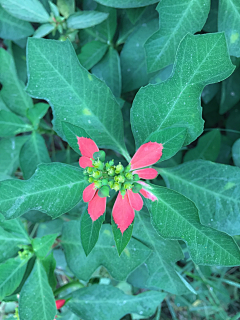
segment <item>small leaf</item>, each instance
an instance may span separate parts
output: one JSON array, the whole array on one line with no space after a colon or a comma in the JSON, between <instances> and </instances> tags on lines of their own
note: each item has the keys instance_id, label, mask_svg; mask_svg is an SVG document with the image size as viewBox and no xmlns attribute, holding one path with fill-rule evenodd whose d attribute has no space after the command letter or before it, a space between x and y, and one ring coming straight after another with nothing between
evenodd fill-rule
<instances>
[{"instance_id":1,"label":"small leaf","mask_svg":"<svg viewBox=\"0 0 240 320\"><path fill-rule=\"evenodd\" d=\"M187 245L191 257L196 264L205 265L235 266L240 264L240 251L233 238L226 234L208 227L203 226L200 222L197 209L193 202L179 193L163 187L158 187L151 184L150 189L158 199L152 203L147 202L148 204L152 221L154 227L161 236L166 239L179 240L183 240Z\"/></svg>"},{"instance_id":2,"label":"small leaf","mask_svg":"<svg viewBox=\"0 0 240 320\"><path fill-rule=\"evenodd\" d=\"M100 61L106 52L108 48L108 45L100 41L92 41L90 42L89 42L82 47L81 50L80 54L78 54L78 58L83 67L87 69L88 70L90 69L96 64Z\"/></svg>"},{"instance_id":3,"label":"small leaf","mask_svg":"<svg viewBox=\"0 0 240 320\"><path fill-rule=\"evenodd\" d=\"M49 21L50 17L40 1L36 0L26 0L22 1L16 0L0 0L0 3L4 9L8 12L13 16L26 21L42 23L47 22Z\"/></svg>"},{"instance_id":4,"label":"small leaf","mask_svg":"<svg viewBox=\"0 0 240 320\"><path fill-rule=\"evenodd\" d=\"M69 16L67 20L67 24L68 28L77 29L82 29L94 26L102 22L106 19L107 19L108 15L107 13L94 11L80 11Z\"/></svg>"},{"instance_id":5,"label":"small leaf","mask_svg":"<svg viewBox=\"0 0 240 320\"><path fill-rule=\"evenodd\" d=\"M237 140L236 140L232 148L232 153L233 161L235 165L236 166L240 167L240 139L239 139Z\"/></svg>"},{"instance_id":6,"label":"small leaf","mask_svg":"<svg viewBox=\"0 0 240 320\"><path fill-rule=\"evenodd\" d=\"M234 68L229 58L224 34L220 33L215 34L197 35L196 36L188 35L182 40L178 49L172 75L169 79L161 83L153 85L149 85L139 90L135 97L131 111L131 124L137 147L141 145L151 133L167 127L186 127L188 131L184 144L187 145L193 141L202 133L203 127L203 122L201 114L200 96L204 86L211 83L218 82L226 78L233 72Z\"/></svg>"},{"instance_id":7,"label":"small leaf","mask_svg":"<svg viewBox=\"0 0 240 320\"><path fill-rule=\"evenodd\" d=\"M126 13L129 19L133 25L139 20L143 13L146 9L146 7L140 7L138 8L134 8L126 9Z\"/></svg>"},{"instance_id":8,"label":"small leaf","mask_svg":"<svg viewBox=\"0 0 240 320\"><path fill-rule=\"evenodd\" d=\"M16 40L20 39L25 38L32 35L34 31L33 27L32 26L29 22L24 21L12 16L0 6L0 37L5 39L12 40Z\"/></svg>"},{"instance_id":9,"label":"small leaf","mask_svg":"<svg viewBox=\"0 0 240 320\"><path fill-rule=\"evenodd\" d=\"M205 160L214 161L216 160L220 151L221 141L221 134L219 130L212 130L199 138L197 146L195 148L191 149L185 154L184 158L184 162L193 160L197 159L201 159Z\"/></svg>"},{"instance_id":10,"label":"small leaf","mask_svg":"<svg viewBox=\"0 0 240 320\"><path fill-rule=\"evenodd\" d=\"M153 4L159 1L157 0L133 0L129 1L123 0L98 0L95 2L98 2L106 6L118 8L134 8L141 7Z\"/></svg>"},{"instance_id":11,"label":"small leaf","mask_svg":"<svg viewBox=\"0 0 240 320\"><path fill-rule=\"evenodd\" d=\"M70 294L71 299L67 303L66 307L81 318L88 319L118 320L128 313L137 313L146 318L153 315L157 307L165 297L165 293L154 291L149 291L133 296L125 294L120 290L110 285L97 285L95 284L89 287L77 290Z\"/></svg>"},{"instance_id":12,"label":"small leaf","mask_svg":"<svg viewBox=\"0 0 240 320\"><path fill-rule=\"evenodd\" d=\"M34 251L36 255L39 259L44 259L47 254L50 250L55 241L55 240L58 235L59 234L52 234L44 236L41 238L34 238L32 241L32 246Z\"/></svg>"},{"instance_id":13,"label":"small leaf","mask_svg":"<svg viewBox=\"0 0 240 320\"><path fill-rule=\"evenodd\" d=\"M61 241L65 254L68 265L72 272L81 280L88 281L96 269L101 265L105 267L113 278L120 280L125 280L128 275L138 266L143 263L150 254L151 250L135 239L131 239L127 249L126 247L121 256L119 257L112 234L111 226L107 224L104 224L101 229L98 241L90 254L86 258L80 239L80 229L78 221L72 221L64 224Z\"/></svg>"},{"instance_id":14,"label":"small leaf","mask_svg":"<svg viewBox=\"0 0 240 320\"><path fill-rule=\"evenodd\" d=\"M35 263L34 267L29 277L23 286L20 293L19 306L19 313L20 319L29 320L50 320L54 319L57 311L55 301L51 287L49 285L47 276L43 266L42 266L41 262L37 259Z\"/></svg>"},{"instance_id":15,"label":"small leaf","mask_svg":"<svg viewBox=\"0 0 240 320\"><path fill-rule=\"evenodd\" d=\"M73 208L81 199L83 190L86 185L85 181L83 178L82 170L69 165L58 163L54 163L50 164L40 164L32 178L26 181L16 180L7 180L0 183L0 211L7 219L15 218L31 210L39 210L55 218Z\"/></svg>"},{"instance_id":16,"label":"small leaf","mask_svg":"<svg viewBox=\"0 0 240 320\"><path fill-rule=\"evenodd\" d=\"M41 119L44 117L48 110L49 106L48 104L44 103L36 103L33 108L27 110L27 116L28 118L32 123L34 127L37 127Z\"/></svg>"},{"instance_id":17,"label":"small leaf","mask_svg":"<svg viewBox=\"0 0 240 320\"><path fill-rule=\"evenodd\" d=\"M80 228L80 233L82 246L86 255L87 256L88 256L96 244L99 237L99 233L103 222L104 222L105 218L105 214L99 217L97 220L93 221L92 220L87 210L85 210L82 215L81 219Z\"/></svg>"},{"instance_id":18,"label":"small leaf","mask_svg":"<svg viewBox=\"0 0 240 320\"><path fill-rule=\"evenodd\" d=\"M40 38L44 37L54 30L55 29L54 25L53 25L49 23L45 23L47 24L43 24L37 29L36 29L33 35L34 38Z\"/></svg>"},{"instance_id":19,"label":"small leaf","mask_svg":"<svg viewBox=\"0 0 240 320\"><path fill-rule=\"evenodd\" d=\"M20 152L19 158L21 170L22 170L24 179L29 179L34 173L37 168L38 165L42 163L49 163L51 162L45 142L42 136L35 132L33 132L23 146Z\"/></svg>"},{"instance_id":20,"label":"small leaf","mask_svg":"<svg viewBox=\"0 0 240 320\"><path fill-rule=\"evenodd\" d=\"M117 225L112 218L111 221L112 228L114 239L119 256L120 256L125 248L128 244L131 238L133 229L134 221L133 222L133 223L129 225L129 227L125 230L123 234L121 232Z\"/></svg>"},{"instance_id":21,"label":"small leaf","mask_svg":"<svg viewBox=\"0 0 240 320\"><path fill-rule=\"evenodd\" d=\"M53 252L51 252L48 256L41 261L44 268L48 277L48 281L53 291L56 289L57 281L56 277L54 272L56 268L56 261L53 255Z\"/></svg>"},{"instance_id":22,"label":"small leaf","mask_svg":"<svg viewBox=\"0 0 240 320\"><path fill-rule=\"evenodd\" d=\"M174 190L180 192L194 202L198 208L201 222L206 226L210 226L231 235L238 235L240 226L240 169L236 167L211 162L202 160L198 160L185 163L177 167L171 168L160 169L159 172L165 180L167 186Z\"/></svg>"},{"instance_id":23,"label":"small leaf","mask_svg":"<svg viewBox=\"0 0 240 320\"><path fill-rule=\"evenodd\" d=\"M12 294L19 285L21 282L27 266L26 260L21 260L20 257L16 257L8 260L4 263L0 265L0 300L2 301L3 298L7 296Z\"/></svg>"},{"instance_id":24,"label":"small leaf","mask_svg":"<svg viewBox=\"0 0 240 320\"><path fill-rule=\"evenodd\" d=\"M27 132L33 130L32 126L26 123L20 118L16 115L14 113L3 110L1 110L0 113L0 137L6 137L13 136L20 133L25 132Z\"/></svg>"},{"instance_id":25,"label":"small leaf","mask_svg":"<svg viewBox=\"0 0 240 320\"><path fill-rule=\"evenodd\" d=\"M98 4L96 9L109 15L108 16L106 20L105 20L100 24L94 27L94 30L98 36L100 36L101 39L108 43L108 44L112 42L114 36L117 28L117 10L113 8L110 8L110 7Z\"/></svg>"}]
</instances>

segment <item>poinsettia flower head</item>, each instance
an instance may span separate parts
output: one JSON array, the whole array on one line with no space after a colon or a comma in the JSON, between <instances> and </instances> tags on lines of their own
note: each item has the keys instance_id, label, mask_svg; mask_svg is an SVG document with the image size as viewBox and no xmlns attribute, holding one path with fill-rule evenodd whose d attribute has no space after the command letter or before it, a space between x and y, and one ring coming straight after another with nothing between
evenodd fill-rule
<instances>
[{"instance_id":1,"label":"poinsettia flower head","mask_svg":"<svg viewBox=\"0 0 240 320\"><path fill-rule=\"evenodd\" d=\"M109 189L115 190L118 194L112 211L113 219L122 233L127 229L134 219L135 211L140 211L143 206L143 201L141 195L152 201L158 200L148 189L148 185L140 179L155 179L158 174L158 170L148 167L160 160L162 153L163 145L156 142L149 142L142 145L137 151L126 168L120 163L114 166L114 160L110 161L105 164L101 160L105 161L105 152L99 150L95 142L89 138L77 137L79 146L82 156L79 161L80 166L86 169L84 172L86 180L90 183L83 192L83 201L88 203L88 213L93 221L97 220L106 211L106 199L109 194Z\"/></svg>"}]
</instances>

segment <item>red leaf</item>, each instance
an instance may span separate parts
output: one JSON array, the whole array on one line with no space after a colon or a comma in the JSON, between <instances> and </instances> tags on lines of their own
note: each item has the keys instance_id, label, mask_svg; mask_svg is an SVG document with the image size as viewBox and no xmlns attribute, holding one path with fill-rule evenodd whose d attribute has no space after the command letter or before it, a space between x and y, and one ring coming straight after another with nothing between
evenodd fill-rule
<instances>
[{"instance_id":1,"label":"red leaf","mask_svg":"<svg viewBox=\"0 0 240 320\"><path fill-rule=\"evenodd\" d=\"M92 162L90 159L90 158L83 156L79 158L79 164L81 168L92 167L93 167Z\"/></svg>"},{"instance_id":2,"label":"red leaf","mask_svg":"<svg viewBox=\"0 0 240 320\"><path fill-rule=\"evenodd\" d=\"M95 185L94 183L93 183L89 185L84 189L83 194L83 201L86 202L90 202L94 196L96 192Z\"/></svg>"},{"instance_id":3,"label":"red leaf","mask_svg":"<svg viewBox=\"0 0 240 320\"><path fill-rule=\"evenodd\" d=\"M133 157L130 163L131 163L131 169L136 169L146 167L151 165L157 162L161 158L162 154L163 145L159 143L155 142L150 142L143 144L137 151Z\"/></svg>"},{"instance_id":4,"label":"red leaf","mask_svg":"<svg viewBox=\"0 0 240 320\"><path fill-rule=\"evenodd\" d=\"M140 178L145 179L155 179L157 177L158 173L158 171L152 168L148 168L144 169L136 170L132 173L134 174L138 174Z\"/></svg>"},{"instance_id":5,"label":"red leaf","mask_svg":"<svg viewBox=\"0 0 240 320\"><path fill-rule=\"evenodd\" d=\"M62 299L57 300L55 301L56 303L56 308L59 309L64 305L66 300Z\"/></svg>"},{"instance_id":6,"label":"red leaf","mask_svg":"<svg viewBox=\"0 0 240 320\"><path fill-rule=\"evenodd\" d=\"M142 209L143 205L143 201L141 197L138 193L135 193L130 190L127 191L127 192L129 200L131 206L134 210L139 211Z\"/></svg>"},{"instance_id":7,"label":"red leaf","mask_svg":"<svg viewBox=\"0 0 240 320\"><path fill-rule=\"evenodd\" d=\"M80 151L83 157L84 156L89 158L93 158L93 153L98 152L99 150L96 144L92 139L83 137L77 137L79 148Z\"/></svg>"},{"instance_id":8,"label":"red leaf","mask_svg":"<svg viewBox=\"0 0 240 320\"><path fill-rule=\"evenodd\" d=\"M100 216L104 214L106 207L106 197L104 198L102 198L98 196L98 192L96 192L95 195L91 201L89 202L88 207L88 212L90 216L93 221L97 220Z\"/></svg>"}]
</instances>

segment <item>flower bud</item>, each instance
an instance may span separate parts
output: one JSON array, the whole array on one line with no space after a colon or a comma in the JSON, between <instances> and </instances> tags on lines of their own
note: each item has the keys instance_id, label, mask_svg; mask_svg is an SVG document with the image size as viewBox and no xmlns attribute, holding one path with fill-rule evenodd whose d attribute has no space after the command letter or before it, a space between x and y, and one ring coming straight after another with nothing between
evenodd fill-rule
<instances>
[{"instance_id":1,"label":"flower bud","mask_svg":"<svg viewBox=\"0 0 240 320\"><path fill-rule=\"evenodd\" d=\"M98 196L102 198L108 197L109 195L109 187L105 185L101 187L98 192Z\"/></svg>"},{"instance_id":2,"label":"flower bud","mask_svg":"<svg viewBox=\"0 0 240 320\"><path fill-rule=\"evenodd\" d=\"M123 189L120 191L121 193L123 199L126 193L126 191L127 190Z\"/></svg>"},{"instance_id":3,"label":"flower bud","mask_svg":"<svg viewBox=\"0 0 240 320\"><path fill-rule=\"evenodd\" d=\"M125 182L125 177L124 176L120 174L118 177L118 182L123 183Z\"/></svg>"},{"instance_id":4,"label":"flower bud","mask_svg":"<svg viewBox=\"0 0 240 320\"><path fill-rule=\"evenodd\" d=\"M104 166L104 164L99 160L95 161L92 162L94 167L97 169L102 170Z\"/></svg>"},{"instance_id":5,"label":"flower bud","mask_svg":"<svg viewBox=\"0 0 240 320\"><path fill-rule=\"evenodd\" d=\"M104 162L105 160L106 155L104 151L102 150L99 151L94 153L93 155L93 159L95 160L99 159L99 160Z\"/></svg>"},{"instance_id":6,"label":"flower bud","mask_svg":"<svg viewBox=\"0 0 240 320\"><path fill-rule=\"evenodd\" d=\"M142 189L142 185L138 184L139 183L134 183L132 190L132 192L137 193Z\"/></svg>"},{"instance_id":7,"label":"flower bud","mask_svg":"<svg viewBox=\"0 0 240 320\"><path fill-rule=\"evenodd\" d=\"M108 185L108 179L102 179L102 186Z\"/></svg>"},{"instance_id":8,"label":"flower bud","mask_svg":"<svg viewBox=\"0 0 240 320\"><path fill-rule=\"evenodd\" d=\"M129 180L133 180L133 174L130 172L129 172L125 174L125 177Z\"/></svg>"},{"instance_id":9,"label":"flower bud","mask_svg":"<svg viewBox=\"0 0 240 320\"><path fill-rule=\"evenodd\" d=\"M94 179L98 179L102 176L102 172L100 171L95 171L95 173L94 171L92 175Z\"/></svg>"},{"instance_id":10,"label":"flower bud","mask_svg":"<svg viewBox=\"0 0 240 320\"><path fill-rule=\"evenodd\" d=\"M84 174L85 176L88 175L88 174L87 170L84 170L83 172L83 176Z\"/></svg>"},{"instance_id":11,"label":"flower bud","mask_svg":"<svg viewBox=\"0 0 240 320\"><path fill-rule=\"evenodd\" d=\"M108 183L109 186L112 190L114 183L114 181L112 180L111 179Z\"/></svg>"},{"instance_id":12,"label":"flower bud","mask_svg":"<svg viewBox=\"0 0 240 320\"><path fill-rule=\"evenodd\" d=\"M89 177L88 181L90 182L88 183L92 183L94 181L93 177Z\"/></svg>"},{"instance_id":13,"label":"flower bud","mask_svg":"<svg viewBox=\"0 0 240 320\"><path fill-rule=\"evenodd\" d=\"M94 181L95 188L98 189L102 186L102 184L101 180L96 180L98 181Z\"/></svg>"},{"instance_id":14,"label":"flower bud","mask_svg":"<svg viewBox=\"0 0 240 320\"><path fill-rule=\"evenodd\" d=\"M112 190L113 188L116 192L120 190L121 186L121 184L116 182L113 184Z\"/></svg>"},{"instance_id":15,"label":"flower bud","mask_svg":"<svg viewBox=\"0 0 240 320\"><path fill-rule=\"evenodd\" d=\"M116 173L118 174L124 171L124 168L120 162L116 167L115 172Z\"/></svg>"},{"instance_id":16,"label":"flower bud","mask_svg":"<svg viewBox=\"0 0 240 320\"><path fill-rule=\"evenodd\" d=\"M91 167L87 167L87 173L90 174L93 172L93 168Z\"/></svg>"},{"instance_id":17,"label":"flower bud","mask_svg":"<svg viewBox=\"0 0 240 320\"><path fill-rule=\"evenodd\" d=\"M130 164L125 168L124 172L126 173L130 171L131 169L131 165Z\"/></svg>"},{"instance_id":18,"label":"flower bud","mask_svg":"<svg viewBox=\"0 0 240 320\"><path fill-rule=\"evenodd\" d=\"M134 182L135 181L139 181L140 179L139 175L138 174L134 174L133 177Z\"/></svg>"},{"instance_id":19,"label":"flower bud","mask_svg":"<svg viewBox=\"0 0 240 320\"><path fill-rule=\"evenodd\" d=\"M114 167L111 167L108 171L108 175L110 176L114 176L115 174L115 172Z\"/></svg>"},{"instance_id":20,"label":"flower bud","mask_svg":"<svg viewBox=\"0 0 240 320\"><path fill-rule=\"evenodd\" d=\"M124 184L124 188L130 190L132 189L133 185L129 182L125 182Z\"/></svg>"},{"instance_id":21,"label":"flower bud","mask_svg":"<svg viewBox=\"0 0 240 320\"><path fill-rule=\"evenodd\" d=\"M114 161L113 158L110 162L109 160L109 165L112 166L114 166Z\"/></svg>"}]
</instances>

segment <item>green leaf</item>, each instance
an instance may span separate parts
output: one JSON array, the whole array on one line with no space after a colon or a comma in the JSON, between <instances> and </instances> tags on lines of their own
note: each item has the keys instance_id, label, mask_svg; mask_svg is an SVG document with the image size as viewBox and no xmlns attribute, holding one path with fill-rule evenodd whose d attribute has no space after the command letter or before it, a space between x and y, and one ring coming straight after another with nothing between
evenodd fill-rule
<instances>
[{"instance_id":1,"label":"green leaf","mask_svg":"<svg viewBox=\"0 0 240 320\"><path fill-rule=\"evenodd\" d=\"M57 280L55 275L54 272L56 268L56 261L53 255L53 252L51 252L48 256L41 261L44 268L48 277L48 281L53 291L54 290L55 290L57 284Z\"/></svg>"},{"instance_id":2,"label":"green leaf","mask_svg":"<svg viewBox=\"0 0 240 320\"><path fill-rule=\"evenodd\" d=\"M26 83L27 78L27 74L26 55L26 51L25 47L24 49L20 47L14 43L12 43L12 53L14 60L17 72L18 78L24 83Z\"/></svg>"},{"instance_id":3,"label":"green leaf","mask_svg":"<svg viewBox=\"0 0 240 320\"><path fill-rule=\"evenodd\" d=\"M9 109L4 102L1 96L1 91L0 94L0 110L11 111Z\"/></svg>"},{"instance_id":4,"label":"green leaf","mask_svg":"<svg viewBox=\"0 0 240 320\"><path fill-rule=\"evenodd\" d=\"M117 225L114 221L112 217L111 219L112 230L114 238L114 239L119 256L120 256L128 244L131 238L132 235L134 220L124 232L123 235Z\"/></svg>"},{"instance_id":5,"label":"green leaf","mask_svg":"<svg viewBox=\"0 0 240 320\"><path fill-rule=\"evenodd\" d=\"M240 68L237 68L231 76L227 79L222 82L221 95L220 106L219 113L222 114L226 113L229 110L240 100Z\"/></svg>"},{"instance_id":6,"label":"green leaf","mask_svg":"<svg viewBox=\"0 0 240 320\"><path fill-rule=\"evenodd\" d=\"M20 219L13 219L11 220L5 220L0 222L0 225L4 230L13 234L15 234L24 238L30 243L30 239L26 230L23 224Z\"/></svg>"},{"instance_id":7,"label":"green leaf","mask_svg":"<svg viewBox=\"0 0 240 320\"><path fill-rule=\"evenodd\" d=\"M66 121L81 127L92 137L99 147L107 147L119 152L129 159L124 143L123 132L123 124L122 117L119 106L109 88L102 82L94 76L90 74L80 65L70 41L60 42L49 40L29 38L28 43L28 71L30 75L27 91L33 96L48 100L53 108L54 118L54 128L59 135L63 137L62 121ZM36 63L36 55L39 61ZM40 75L44 72L44 78ZM61 67L66 65L66 69Z\"/></svg>"},{"instance_id":8,"label":"green leaf","mask_svg":"<svg viewBox=\"0 0 240 320\"><path fill-rule=\"evenodd\" d=\"M107 19L100 24L95 27L94 28L95 31L98 37L98 34L101 38L103 40L109 44L111 43L115 34L117 27L117 11L116 9L105 6L98 4L97 6L97 10L107 13L108 15Z\"/></svg>"},{"instance_id":9,"label":"green leaf","mask_svg":"<svg viewBox=\"0 0 240 320\"><path fill-rule=\"evenodd\" d=\"M173 73L171 77L162 83L148 86L139 90L134 100L131 112L131 123L137 147L141 145L152 132L172 126L177 127L185 127L189 130L184 144L187 145L196 139L201 133L203 129L203 121L201 115L200 95L204 87L208 84L221 81L230 75L234 69L227 52L227 48L224 34L220 33L215 34L197 35L196 36L188 35L183 39L178 49Z\"/></svg>"},{"instance_id":10,"label":"green leaf","mask_svg":"<svg viewBox=\"0 0 240 320\"><path fill-rule=\"evenodd\" d=\"M73 149L76 152L81 155L79 148L77 137L85 137L90 138L88 134L87 134L85 130L79 127L67 122L62 122L62 126L64 134L68 143Z\"/></svg>"},{"instance_id":11,"label":"green leaf","mask_svg":"<svg viewBox=\"0 0 240 320\"><path fill-rule=\"evenodd\" d=\"M113 47L109 47L109 49L107 53L100 62L99 62L92 68L91 72L101 80L105 81L105 82L111 90L113 94L117 97L120 97L121 93L121 87L122 83L121 78L121 72L120 61L118 53Z\"/></svg>"},{"instance_id":12,"label":"green leaf","mask_svg":"<svg viewBox=\"0 0 240 320\"><path fill-rule=\"evenodd\" d=\"M1 157L0 158L0 172L4 174L11 175L14 173L19 165L19 154L22 146L28 138L27 136L16 136L18 137L13 137L9 139L1 139L0 142Z\"/></svg>"},{"instance_id":13,"label":"green leaf","mask_svg":"<svg viewBox=\"0 0 240 320\"><path fill-rule=\"evenodd\" d=\"M11 295L19 285L21 282L26 269L27 265L26 261L21 260L20 257L16 257L8 260L4 263L0 265L0 298L1 302L2 300L5 296Z\"/></svg>"},{"instance_id":14,"label":"green leaf","mask_svg":"<svg viewBox=\"0 0 240 320\"><path fill-rule=\"evenodd\" d=\"M53 245L58 234L49 234L51 235L47 235L40 238L34 238L32 241L32 246L34 251L36 255L39 259L44 259L47 254L51 249L52 245Z\"/></svg>"},{"instance_id":15,"label":"green leaf","mask_svg":"<svg viewBox=\"0 0 240 320\"><path fill-rule=\"evenodd\" d=\"M146 7L141 7L137 8L133 8L127 9L125 10L127 15L129 19L133 25L136 24L136 23L140 18L146 9Z\"/></svg>"},{"instance_id":16,"label":"green leaf","mask_svg":"<svg viewBox=\"0 0 240 320\"><path fill-rule=\"evenodd\" d=\"M50 320L54 319L57 311L55 301L51 287L49 285L47 276L43 266L39 260L36 260L34 267L29 277L23 286L20 294L19 305L19 313L20 319L29 320Z\"/></svg>"},{"instance_id":17,"label":"green leaf","mask_svg":"<svg viewBox=\"0 0 240 320\"><path fill-rule=\"evenodd\" d=\"M66 307L81 318L88 319L118 320L128 313L138 313L145 317L149 317L154 314L157 307L161 302L165 298L166 294L161 292L151 291L146 292L133 296L125 294L120 290L110 285L96 285L96 284L89 287L77 290L70 294L71 299L67 303Z\"/></svg>"},{"instance_id":18,"label":"green leaf","mask_svg":"<svg viewBox=\"0 0 240 320\"><path fill-rule=\"evenodd\" d=\"M193 202L179 193L163 187L159 187L152 185L150 187L151 192L157 197L157 200L150 204L148 203L149 208L152 221L154 227L161 236L166 239L178 240L182 240L186 243L192 259L196 264L204 265L235 266L240 264L240 251L233 238L226 234L208 227L203 226L200 222L197 209ZM188 172L190 171L188 167Z\"/></svg>"},{"instance_id":19,"label":"green leaf","mask_svg":"<svg viewBox=\"0 0 240 320\"><path fill-rule=\"evenodd\" d=\"M67 24L68 28L77 29L82 29L94 26L102 22L107 19L108 15L107 13L94 11L80 11L69 16L69 17L67 20Z\"/></svg>"},{"instance_id":20,"label":"green leaf","mask_svg":"<svg viewBox=\"0 0 240 320\"><path fill-rule=\"evenodd\" d=\"M57 6L61 14L66 18L69 18L67 17L75 12L75 0L57 0Z\"/></svg>"},{"instance_id":21,"label":"green leaf","mask_svg":"<svg viewBox=\"0 0 240 320\"><path fill-rule=\"evenodd\" d=\"M69 165L58 163L53 163L49 164L40 164L32 178L26 181L18 180L7 180L0 183L0 212L4 215L6 219L10 219L15 218L31 210L39 210L55 218L71 209L81 200L83 190L86 185L86 183L83 178L82 170Z\"/></svg>"},{"instance_id":22,"label":"green leaf","mask_svg":"<svg viewBox=\"0 0 240 320\"><path fill-rule=\"evenodd\" d=\"M26 110L33 107L33 103L31 99L24 89L25 85L19 80L17 74L13 58L7 51L1 48L0 51L0 81L4 87L1 90L1 96L3 100L11 111L19 115L24 116L26 115Z\"/></svg>"},{"instance_id":23,"label":"green leaf","mask_svg":"<svg viewBox=\"0 0 240 320\"><path fill-rule=\"evenodd\" d=\"M129 1L123 0L97 0L96 2L100 3L106 6L118 8L132 8L141 7L153 4L159 1L157 0L133 0Z\"/></svg>"},{"instance_id":24,"label":"green leaf","mask_svg":"<svg viewBox=\"0 0 240 320\"><path fill-rule=\"evenodd\" d=\"M240 57L240 27L239 23L240 15L240 4L238 0L220 0L219 2L218 19L218 31L224 31L226 36L227 41L229 50L229 54L233 56ZM226 14L227 11L227 16Z\"/></svg>"},{"instance_id":25,"label":"green leaf","mask_svg":"<svg viewBox=\"0 0 240 320\"><path fill-rule=\"evenodd\" d=\"M44 117L48 110L49 106L48 104L44 103L36 103L33 108L27 110L27 115L28 119L32 122L33 126L36 127L39 125L40 120Z\"/></svg>"},{"instance_id":26,"label":"green leaf","mask_svg":"<svg viewBox=\"0 0 240 320\"><path fill-rule=\"evenodd\" d=\"M0 113L0 137L9 137L23 132L27 132L33 130L33 127L25 122L20 118L16 115L14 113L3 110L1 110Z\"/></svg>"},{"instance_id":27,"label":"green leaf","mask_svg":"<svg viewBox=\"0 0 240 320\"><path fill-rule=\"evenodd\" d=\"M183 254L178 241L166 240L159 236L151 224L149 214L143 210L140 212L135 212L135 223L133 233L134 238L137 239L152 249L152 252L145 262L129 275L128 281L133 285L140 288L154 288L164 290L173 294L180 295L189 293L189 291L175 270L174 263L183 258Z\"/></svg>"},{"instance_id":28,"label":"green leaf","mask_svg":"<svg viewBox=\"0 0 240 320\"><path fill-rule=\"evenodd\" d=\"M23 21L11 15L0 6L0 37L5 39L12 40L16 40L24 38L29 36L33 34L34 30L32 26L29 22Z\"/></svg>"},{"instance_id":29,"label":"green leaf","mask_svg":"<svg viewBox=\"0 0 240 320\"><path fill-rule=\"evenodd\" d=\"M38 228L37 233L37 237L42 237L46 235L51 235L49 234L55 233L60 234L62 230L63 223L64 223L63 219L59 218L61 219L57 219L49 221L41 222Z\"/></svg>"},{"instance_id":30,"label":"green leaf","mask_svg":"<svg viewBox=\"0 0 240 320\"><path fill-rule=\"evenodd\" d=\"M88 70L90 69L96 64L100 61L106 52L108 47L108 45L102 42L98 41L93 41L89 42L82 47L81 50L80 54L78 54L78 58L83 67L87 69Z\"/></svg>"},{"instance_id":31,"label":"green leaf","mask_svg":"<svg viewBox=\"0 0 240 320\"><path fill-rule=\"evenodd\" d=\"M49 21L50 17L42 5L40 1L36 0L23 0L25 1L17 0L0 0L0 3L5 10L13 16L26 21L42 23L47 22Z\"/></svg>"},{"instance_id":32,"label":"green leaf","mask_svg":"<svg viewBox=\"0 0 240 320\"><path fill-rule=\"evenodd\" d=\"M21 170L22 170L24 179L29 179L34 173L37 168L38 165L42 163L49 163L51 162L45 142L42 136L35 132L33 132L23 146L20 152L19 158Z\"/></svg>"},{"instance_id":33,"label":"green leaf","mask_svg":"<svg viewBox=\"0 0 240 320\"><path fill-rule=\"evenodd\" d=\"M55 29L54 25L53 25L49 23L45 23L47 24L42 24L39 28L35 30L33 37L36 38L41 38L47 35Z\"/></svg>"},{"instance_id":34,"label":"green leaf","mask_svg":"<svg viewBox=\"0 0 240 320\"><path fill-rule=\"evenodd\" d=\"M93 221L92 220L86 209L81 216L80 231L81 243L86 256L88 256L93 249L99 237L99 233L102 225L105 219L105 214L99 217L97 220Z\"/></svg>"},{"instance_id":35,"label":"green leaf","mask_svg":"<svg viewBox=\"0 0 240 320\"><path fill-rule=\"evenodd\" d=\"M128 92L138 88L147 84L152 75L147 72L146 53L145 55L144 44L149 37L156 31L158 27L158 23L157 19L152 19L152 20L142 24L128 37L126 43L125 43L120 55L122 74L123 92Z\"/></svg>"},{"instance_id":36,"label":"green leaf","mask_svg":"<svg viewBox=\"0 0 240 320\"><path fill-rule=\"evenodd\" d=\"M198 208L201 221L204 225L210 226L214 228L232 235L238 235L240 226L240 169L236 167L211 162L202 160L198 160L183 164L174 168L170 168L160 169L159 173L163 176L167 186L174 190L180 192L194 202Z\"/></svg>"},{"instance_id":37,"label":"green leaf","mask_svg":"<svg viewBox=\"0 0 240 320\"><path fill-rule=\"evenodd\" d=\"M198 159L208 160L211 161L215 161L219 155L221 143L221 134L219 130L212 130L199 138L197 146L195 148L191 149L185 154L184 158L184 162L193 160Z\"/></svg>"},{"instance_id":38,"label":"green leaf","mask_svg":"<svg viewBox=\"0 0 240 320\"><path fill-rule=\"evenodd\" d=\"M201 97L202 97L204 103L207 104L213 99L216 95L220 88L220 83L213 83L215 84L210 84L206 86L203 90ZM230 77L231 79L231 76Z\"/></svg>"},{"instance_id":39,"label":"green leaf","mask_svg":"<svg viewBox=\"0 0 240 320\"><path fill-rule=\"evenodd\" d=\"M174 61L178 46L182 39L189 33L195 34L194 33L201 30L206 21L210 8L210 0L198 0L177 2L170 0L163 0L158 5L156 10L159 12L160 29L148 39L145 45L147 60L148 72L153 72L161 69L173 63Z\"/></svg>"},{"instance_id":40,"label":"green leaf","mask_svg":"<svg viewBox=\"0 0 240 320\"><path fill-rule=\"evenodd\" d=\"M162 143L163 145L162 157L161 157L160 161L163 161L168 159L175 155L181 148L185 140L187 132L186 128L176 127L171 127L152 133L145 141L145 143L151 141L151 142L155 142Z\"/></svg>"},{"instance_id":41,"label":"green leaf","mask_svg":"<svg viewBox=\"0 0 240 320\"><path fill-rule=\"evenodd\" d=\"M128 275L138 266L144 262L150 253L151 250L135 239L131 239L127 248L126 247L121 256L119 257L115 244L110 224L104 224L101 229L99 238L96 245L88 256L86 258L80 239L80 229L78 221L70 221L64 225L61 241L65 254L68 265L72 272L81 280L88 281L89 279L97 268L102 265L106 268L112 277L118 280L125 280Z\"/></svg>"},{"instance_id":42,"label":"green leaf","mask_svg":"<svg viewBox=\"0 0 240 320\"><path fill-rule=\"evenodd\" d=\"M236 166L240 167L240 139L239 139L237 140L236 140L232 148L232 155L233 161L235 165Z\"/></svg>"},{"instance_id":43,"label":"green leaf","mask_svg":"<svg viewBox=\"0 0 240 320\"><path fill-rule=\"evenodd\" d=\"M24 245L29 244L29 240L27 240L24 236L16 234L13 234L6 231L1 227L0 228L0 263L14 256L20 249L19 245Z\"/></svg>"}]
</instances>

